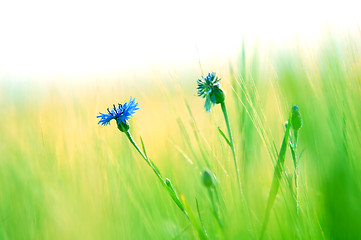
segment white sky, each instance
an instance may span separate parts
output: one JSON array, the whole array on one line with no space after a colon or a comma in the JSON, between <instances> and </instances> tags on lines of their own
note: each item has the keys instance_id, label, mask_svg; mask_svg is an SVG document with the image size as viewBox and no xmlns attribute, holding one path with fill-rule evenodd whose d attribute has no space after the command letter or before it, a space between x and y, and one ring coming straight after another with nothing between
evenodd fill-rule
<instances>
[{"instance_id":1,"label":"white sky","mask_svg":"<svg viewBox=\"0 0 361 240\"><path fill-rule=\"evenodd\" d=\"M103 72L115 72L154 64L158 65L169 63L181 64L197 59L197 48L202 59L214 56L230 56L238 51L243 35L249 40L256 36L281 42L296 33L305 36L315 35L326 22L340 27L360 22L361 1L283 1L279 0L247 1L173 1L169 0L121 1L64 0L58 1L42 0L32 1L0 0L0 74L89 74Z\"/></svg>"}]
</instances>

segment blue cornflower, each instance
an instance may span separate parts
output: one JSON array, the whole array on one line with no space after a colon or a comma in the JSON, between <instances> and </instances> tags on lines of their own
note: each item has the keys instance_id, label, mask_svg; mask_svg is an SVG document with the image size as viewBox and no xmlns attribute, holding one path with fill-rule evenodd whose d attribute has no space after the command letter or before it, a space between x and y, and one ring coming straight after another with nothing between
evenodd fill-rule
<instances>
[{"instance_id":1,"label":"blue cornflower","mask_svg":"<svg viewBox=\"0 0 361 240\"><path fill-rule=\"evenodd\" d=\"M206 77L202 76L202 78L197 81L198 86L197 88L197 92L198 96L200 96L204 98L206 98L205 104L204 106L207 112L210 112L211 107L216 104L223 103L225 99L225 94L221 87L220 82L221 78L215 75L217 74L213 72L208 74Z\"/></svg>"},{"instance_id":2,"label":"blue cornflower","mask_svg":"<svg viewBox=\"0 0 361 240\"><path fill-rule=\"evenodd\" d=\"M137 109L138 103L135 103L135 98L130 98L129 103L122 104L118 104L118 108L114 105L113 104L113 109L110 110L109 108L107 109L108 113L99 113L100 115L96 117L100 119L98 123L104 126L109 125L111 120L115 119L117 123L119 129L120 124L121 125L127 124L127 122L126 121L130 119L135 112L135 111L139 109L138 107Z\"/></svg>"}]
</instances>

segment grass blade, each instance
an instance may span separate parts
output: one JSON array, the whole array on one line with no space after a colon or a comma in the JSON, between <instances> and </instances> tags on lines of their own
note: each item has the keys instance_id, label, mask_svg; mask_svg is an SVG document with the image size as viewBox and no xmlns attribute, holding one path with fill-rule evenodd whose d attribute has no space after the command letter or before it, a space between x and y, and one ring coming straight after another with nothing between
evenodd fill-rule
<instances>
[{"instance_id":1,"label":"grass blade","mask_svg":"<svg viewBox=\"0 0 361 240\"><path fill-rule=\"evenodd\" d=\"M230 147L232 147L231 143L227 137L226 136L224 132L218 127L218 130L221 135L225 140Z\"/></svg>"},{"instance_id":2,"label":"grass blade","mask_svg":"<svg viewBox=\"0 0 361 240\"><path fill-rule=\"evenodd\" d=\"M290 121L292 116L292 112L291 114L288 121L288 122L284 137L282 143L281 148L279 152L278 159L275 168L273 177L270 191L267 203L265 215L263 224L261 232L260 239L262 239L264 235L268 222L273 204L277 195L278 189L279 189L281 176L284 164L285 158L288 142L290 131L291 124Z\"/></svg>"}]
</instances>

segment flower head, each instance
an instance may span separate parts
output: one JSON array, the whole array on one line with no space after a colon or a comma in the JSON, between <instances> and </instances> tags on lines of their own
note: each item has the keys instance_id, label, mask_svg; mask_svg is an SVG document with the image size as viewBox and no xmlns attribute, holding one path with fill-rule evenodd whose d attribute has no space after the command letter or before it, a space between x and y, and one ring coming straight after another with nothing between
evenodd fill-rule
<instances>
[{"instance_id":1,"label":"flower head","mask_svg":"<svg viewBox=\"0 0 361 240\"><path fill-rule=\"evenodd\" d=\"M104 126L108 125L112 119L116 120L118 126L126 124L126 121L130 119L135 112L135 111L139 109L138 107L137 109L138 103L135 103L135 98L130 98L129 103L122 104L118 104L118 108L114 105L113 104L113 109L107 109L108 113L99 113L100 115L96 117L100 119L98 123Z\"/></svg>"},{"instance_id":2,"label":"flower head","mask_svg":"<svg viewBox=\"0 0 361 240\"><path fill-rule=\"evenodd\" d=\"M205 108L207 112L209 112L212 106L216 104L218 104L224 102L225 98L225 94L221 87L220 82L221 79L217 76L216 77L216 73L212 72L213 73L209 73L206 77L202 76L202 78L197 81L198 86L197 88L197 92L198 96L200 96L206 99L205 104Z\"/></svg>"}]
</instances>

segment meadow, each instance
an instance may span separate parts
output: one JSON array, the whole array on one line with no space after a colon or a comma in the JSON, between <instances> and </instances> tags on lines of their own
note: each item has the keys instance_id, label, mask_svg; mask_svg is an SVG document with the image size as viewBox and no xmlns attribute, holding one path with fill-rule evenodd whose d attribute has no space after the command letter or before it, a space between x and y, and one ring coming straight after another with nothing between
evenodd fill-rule
<instances>
[{"instance_id":1,"label":"meadow","mask_svg":"<svg viewBox=\"0 0 361 240\"><path fill-rule=\"evenodd\" d=\"M44 83L36 80L14 80L4 75L0 84L0 116L3 122L0 126L0 239L260 239L266 211L266 207L286 130L285 126L294 105L298 105L303 124L299 131L296 155L298 160L296 172L291 149L287 141L284 164L281 168L279 185L265 230L263 239L361 239L361 36L360 32L356 34L329 35L312 43L300 41L285 50L275 50L267 45L254 45L249 51L241 50L237 61L210 65L194 66L195 71L145 74L146 81L99 77L95 80L72 83L59 77L56 81ZM130 122L130 134L141 148L141 136L147 153L164 178L170 179L188 214L188 218L177 206L152 170L129 142L125 134L118 130L114 120L110 126L99 126L96 116L114 104L127 102L132 95L140 105ZM226 93L225 103L227 107L238 161L241 189L240 193L231 149L221 132L228 138L227 127L219 104L214 105L209 113L204 110L204 99L196 95L197 79L211 71L216 72ZM206 168L212 173L212 189L205 186L202 174Z\"/></svg>"}]
</instances>

